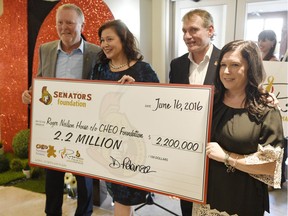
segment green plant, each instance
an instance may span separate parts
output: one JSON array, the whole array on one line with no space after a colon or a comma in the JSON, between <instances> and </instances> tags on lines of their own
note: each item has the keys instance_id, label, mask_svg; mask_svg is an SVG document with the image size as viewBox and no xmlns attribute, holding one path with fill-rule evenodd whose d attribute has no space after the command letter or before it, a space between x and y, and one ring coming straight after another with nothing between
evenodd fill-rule
<instances>
[{"instance_id":1,"label":"green plant","mask_svg":"<svg viewBox=\"0 0 288 216\"><path fill-rule=\"evenodd\" d=\"M2 173L0 173L0 185L9 185L10 183L13 184L13 182L19 180L19 179L23 179L23 174L22 172L18 172L17 170L17 172L10 170L7 171Z\"/></svg>"},{"instance_id":2,"label":"green plant","mask_svg":"<svg viewBox=\"0 0 288 216\"><path fill-rule=\"evenodd\" d=\"M2 140L0 140L0 153L1 155L4 154L4 144Z\"/></svg>"},{"instance_id":3,"label":"green plant","mask_svg":"<svg viewBox=\"0 0 288 216\"><path fill-rule=\"evenodd\" d=\"M20 130L13 138L12 143L12 147L15 155L20 158L25 159L23 158L28 158L28 149L30 133L30 129L23 129L25 130Z\"/></svg>"},{"instance_id":4,"label":"green plant","mask_svg":"<svg viewBox=\"0 0 288 216\"><path fill-rule=\"evenodd\" d=\"M30 170L30 167L28 162L27 161L24 165L23 170Z\"/></svg>"},{"instance_id":5,"label":"green plant","mask_svg":"<svg viewBox=\"0 0 288 216\"><path fill-rule=\"evenodd\" d=\"M38 178L44 175L45 173L44 169L39 167L31 167L31 178Z\"/></svg>"},{"instance_id":6,"label":"green plant","mask_svg":"<svg viewBox=\"0 0 288 216\"><path fill-rule=\"evenodd\" d=\"M0 155L0 173L3 172L4 172L8 170L9 170L10 166L9 168L9 161L7 157L3 154L4 155Z\"/></svg>"},{"instance_id":7,"label":"green plant","mask_svg":"<svg viewBox=\"0 0 288 216\"><path fill-rule=\"evenodd\" d=\"M4 172L0 173L0 185L13 185L19 181L21 178L22 180L24 176L22 170L21 172L17 171L14 171L10 169ZM16 157L14 153L10 152L7 152L4 154L10 163L11 163L12 160L17 158L18 159L20 158ZM22 167L27 161L28 163L28 159L20 159L22 162ZM2 165L2 162L0 162L0 165Z\"/></svg>"},{"instance_id":8,"label":"green plant","mask_svg":"<svg viewBox=\"0 0 288 216\"><path fill-rule=\"evenodd\" d=\"M11 170L16 171L20 171L24 168L23 167L21 159L17 158L15 158L11 160L10 165Z\"/></svg>"}]
</instances>

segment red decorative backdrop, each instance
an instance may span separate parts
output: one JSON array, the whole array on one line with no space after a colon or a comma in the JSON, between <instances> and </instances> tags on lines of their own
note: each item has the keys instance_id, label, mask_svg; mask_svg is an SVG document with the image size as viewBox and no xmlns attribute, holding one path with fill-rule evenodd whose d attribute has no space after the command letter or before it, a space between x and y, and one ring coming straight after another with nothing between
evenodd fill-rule
<instances>
[{"instance_id":1,"label":"red decorative backdrop","mask_svg":"<svg viewBox=\"0 0 288 216\"><path fill-rule=\"evenodd\" d=\"M28 58L27 47L28 43L27 20L27 0L3 0L4 9L3 14L0 18L1 33L0 34L0 140L4 140L5 151L12 151L12 138L19 130L28 128L28 113L27 106L22 104L21 97L22 92L28 87ZM34 52L33 67L33 76L37 74L38 56L38 49L41 44L49 41L58 39L57 33L55 27L56 22L55 19L56 9L62 4L69 3L73 3L81 7L85 15L85 26L83 34L88 42L99 44L99 40L97 34L98 29L103 22L114 19L113 15L107 5L101 0L61 0L48 15L41 26L37 39Z\"/></svg>"},{"instance_id":2,"label":"red decorative backdrop","mask_svg":"<svg viewBox=\"0 0 288 216\"><path fill-rule=\"evenodd\" d=\"M23 90L27 88L28 77L27 60L28 62L27 55L27 1L20 1L3 0L3 13L0 17L0 24L1 28L0 39L0 135L0 139L4 141L4 145L5 151L11 151L11 142L13 137L18 131L27 127L27 106L23 105L21 101L21 95Z\"/></svg>"}]
</instances>

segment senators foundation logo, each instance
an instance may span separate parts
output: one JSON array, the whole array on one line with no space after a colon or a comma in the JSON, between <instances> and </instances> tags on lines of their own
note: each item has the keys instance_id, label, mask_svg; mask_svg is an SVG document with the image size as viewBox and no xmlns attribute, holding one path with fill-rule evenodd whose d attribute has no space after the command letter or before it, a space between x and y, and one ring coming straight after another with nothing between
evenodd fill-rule
<instances>
[{"instance_id":1,"label":"senators foundation logo","mask_svg":"<svg viewBox=\"0 0 288 216\"><path fill-rule=\"evenodd\" d=\"M52 91L50 88L50 92L48 91L47 86L43 86L42 89L42 94L40 99L38 100L42 103L46 105L48 105L52 103L52 99L54 101L55 105L62 106L82 107L84 108L87 106L87 102L91 101L92 99L92 95L91 93L87 94L87 93L63 91ZM50 93L51 91L51 95Z\"/></svg>"},{"instance_id":2,"label":"senators foundation logo","mask_svg":"<svg viewBox=\"0 0 288 216\"><path fill-rule=\"evenodd\" d=\"M52 100L52 95L48 92L47 87L48 86L43 86L42 89L42 97L38 100L41 102L46 105L47 105L51 104Z\"/></svg>"}]
</instances>

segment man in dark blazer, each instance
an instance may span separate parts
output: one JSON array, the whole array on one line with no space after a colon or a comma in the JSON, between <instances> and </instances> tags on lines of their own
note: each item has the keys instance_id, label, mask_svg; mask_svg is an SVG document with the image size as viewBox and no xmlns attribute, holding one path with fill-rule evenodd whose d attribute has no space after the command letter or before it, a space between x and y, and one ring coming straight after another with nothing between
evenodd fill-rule
<instances>
[{"instance_id":1,"label":"man in dark blazer","mask_svg":"<svg viewBox=\"0 0 288 216\"><path fill-rule=\"evenodd\" d=\"M214 35L213 19L210 13L205 10L198 9L187 12L182 19L183 24L182 27L183 35L183 39L188 49L188 53L171 61L170 67L169 78L169 83L188 84L202 84L209 85L213 84L216 73L216 69L218 58L220 54L220 50L214 46L211 42ZM180 200L182 215L185 216L191 216L193 204L190 202L184 200Z\"/></svg>"},{"instance_id":2,"label":"man in dark blazer","mask_svg":"<svg viewBox=\"0 0 288 216\"><path fill-rule=\"evenodd\" d=\"M56 28L60 40L49 42L40 46L39 51L39 58L38 77L51 77L60 78L83 79L88 79L88 74L92 72L95 65L98 60L97 54L101 49L96 45L86 42L81 36L84 25L84 15L81 9L77 6L73 4L64 4L58 8L56 15ZM46 183L45 187L46 195L46 202L45 211L48 216L62 216L62 210L64 186L64 172L46 169ZM93 211L93 179L80 176L76 176L77 182L77 208L74 216L91 216ZM23 104L31 104L31 86L30 89L23 92L22 97Z\"/></svg>"},{"instance_id":3,"label":"man in dark blazer","mask_svg":"<svg viewBox=\"0 0 288 216\"><path fill-rule=\"evenodd\" d=\"M211 44L214 34L213 18L212 18L211 14L204 10L197 9L188 12L182 19L183 25L182 32L183 30L183 39L187 47L189 52L180 57L172 60L170 66L170 70L169 77L170 83L193 84L213 84L217 63L218 58L220 53L220 50ZM198 74L202 73L204 74L197 79L190 76L194 73Z\"/></svg>"}]
</instances>

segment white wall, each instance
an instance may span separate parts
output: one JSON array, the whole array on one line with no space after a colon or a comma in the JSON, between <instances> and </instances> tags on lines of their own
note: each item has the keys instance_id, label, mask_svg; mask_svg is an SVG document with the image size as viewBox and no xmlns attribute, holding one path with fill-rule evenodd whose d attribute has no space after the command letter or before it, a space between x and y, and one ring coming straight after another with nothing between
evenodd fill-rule
<instances>
[{"instance_id":1,"label":"white wall","mask_svg":"<svg viewBox=\"0 0 288 216\"><path fill-rule=\"evenodd\" d=\"M154 68L158 75L160 82L165 83L168 81L167 75L169 70L168 67L170 60L168 57L171 49L169 41L170 35L168 34L169 24L169 0L152 0L152 56L152 64Z\"/></svg>"},{"instance_id":2,"label":"white wall","mask_svg":"<svg viewBox=\"0 0 288 216\"><path fill-rule=\"evenodd\" d=\"M121 19L127 26L130 30L136 37L139 41L140 35L140 11L139 0L104 0L104 1L110 9L115 19Z\"/></svg>"},{"instance_id":3,"label":"white wall","mask_svg":"<svg viewBox=\"0 0 288 216\"><path fill-rule=\"evenodd\" d=\"M144 57L144 61L148 62L148 63L152 64L152 21L153 23L152 16L152 0L140 0L140 45L140 49Z\"/></svg>"}]
</instances>

